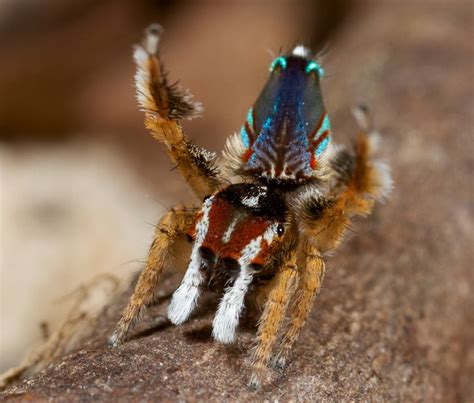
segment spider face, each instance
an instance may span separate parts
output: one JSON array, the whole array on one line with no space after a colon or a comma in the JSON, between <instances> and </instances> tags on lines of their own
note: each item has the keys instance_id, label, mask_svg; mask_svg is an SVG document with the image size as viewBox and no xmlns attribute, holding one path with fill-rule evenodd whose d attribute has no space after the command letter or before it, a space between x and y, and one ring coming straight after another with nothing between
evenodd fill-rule
<instances>
[{"instance_id":1,"label":"spider face","mask_svg":"<svg viewBox=\"0 0 474 403\"><path fill-rule=\"evenodd\" d=\"M241 131L241 140L245 149L242 157L243 171L267 178L299 180L313 177L319 161L328 148L330 140L330 123L324 107L320 85L320 80L324 72L318 63L308 57L309 52L303 47L298 46L289 54L277 57L271 65L269 78L253 107L249 110L247 120Z\"/></svg>"},{"instance_id":2,"label":"spider face","mask_svg":"<svg viewBox=\"0 0 474 403\"><path fill-rule=\"evenodd\" d=\"M232 184L204 200L201 210L197 215L195 224L188 234L194 242L189 265L179 288L175 291L168 309L168 316L172 323L179 324L187 320L195 307L201 290L206 281L212 281L219 277L223 278L226 283L230 280L230 285L225 290L213 322L213 335L216 340L227 343L234 340L239 318L244 306L244 299L255 274L266 269L275 261L274 257L284 238L285 229L287 225L287 207L279 194L265 186L248 183Z\"/></svg>"},{"instance_id":3,"label":"spider face","mask_svg":"<svg viewBox=\"0 0 474 403\"><path fill-rule=\"evenodd\" d=\"M223 271L233 276L241 269L249 268L253 271L260 271L271 263L274 252L282 242L287 220L287 208L283 200L278 194L264 186L243 183L231 185L206 199L194 225L187 233L194 242L194 247L201 260L202 268L210 272L216 271Z\"/></svg>"}]
</instances>

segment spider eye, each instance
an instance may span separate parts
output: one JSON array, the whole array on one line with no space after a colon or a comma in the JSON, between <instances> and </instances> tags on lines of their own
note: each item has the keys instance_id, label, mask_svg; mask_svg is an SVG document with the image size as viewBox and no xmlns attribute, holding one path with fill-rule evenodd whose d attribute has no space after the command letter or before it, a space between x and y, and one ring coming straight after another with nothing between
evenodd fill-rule
<instances>
[{"instance_id":1,"label":"spider eye","mask_svg":"<svg viewBox=\"0 0 474 403\"><path fill-rule=\"evenodd\" d=\"M271 73L272 72L278 67L279 67L283 70L285 70L287 65L287 61L285 57L280 56L276 58L275 58L271 64L270 69Z\"/></svg>"},{"instance_id":2,"label":"spider eye","mask_svg":"<svg viewBox=\"0 0 474 403\"><path fill-rule=\"evenodd\" d=\"M309 61L306 66L305 70L307 74L310 74L312 72L316 72L319 78L320 76L320 78L324 77L324 70L317 62L313 61Z\"/></svg>"},{"instance_id":3,"label":"spider eye","mask_svg":"<svg viewBox=\"0 0 474 403\"><path fill-rule=\"evenodd\" d=\"M277 235L281 237L284 233L285 230L283 225L281 224L279 224L276 229Z\"/></svg>"}]
</instances>

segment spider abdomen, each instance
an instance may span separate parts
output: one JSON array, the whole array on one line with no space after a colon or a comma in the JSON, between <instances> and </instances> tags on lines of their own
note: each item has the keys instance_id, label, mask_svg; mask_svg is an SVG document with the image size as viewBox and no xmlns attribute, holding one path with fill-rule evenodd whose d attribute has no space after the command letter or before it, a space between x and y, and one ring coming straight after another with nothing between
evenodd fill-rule
<instances>
[{"instance_id":1,"label":"spider abdomen","mask_svg":"<svg viewBox=\"0 0 474 403\"><path fill-rule=\"evenodd\" d=\"M328 148L330 137L330 128L329 119L325 110L320 87L320 79L323 73L322 68L314 61L309 58L306 49L297 46L290 54L276 58L271 67L271 74L266 84L248 115L247 120L241 131L241 139L245 149L242 157L243 171L258 176L279 179L307 179L313 177L320 157Z\"/></svg>"}]
</instances>

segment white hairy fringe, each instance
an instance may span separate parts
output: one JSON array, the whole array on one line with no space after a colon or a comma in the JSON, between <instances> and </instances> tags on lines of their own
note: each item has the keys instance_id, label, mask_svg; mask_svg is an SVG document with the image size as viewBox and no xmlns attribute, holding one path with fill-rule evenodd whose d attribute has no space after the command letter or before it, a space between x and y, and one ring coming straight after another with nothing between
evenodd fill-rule
<instances>
[{"instance_id":1,"label":"white hairy fringe","mask_svg":"<svg viewBox=\"0 0 474 403\"><path fill-rule=\"evenodd\" d=\"M340 147L339 145L335 144L332 137L326 149L317 159L317 168L314 172L313 176L319 178L323 180L327 180L331 174L330 165L330 161L333 159Z\"/></svg>"},{"instance_id":2,"label":"white hairy fringe","mask_svg":"<svg viewBox=\"0 0 474 403\"><path fill-rule=\"evenodd\" d=\"M374 161L371 162L372 168L372 173L373 177L371 178L373 190L372 194L374 198L380 201L388 197L393 189L393 180L391 176L390 167L387 163L381 160L373 158L379 149L380 141L380 133L373 131L368 135L369 159Z\"/></svg>"},{"instance_id":3,"label":"white hairy fringe","mask_svg":"<svg viewBox=\"0 0 474 403\"><path fill-rule=\"evenodd\" d=\"M135 80L136 98L141 109L144 111L156 110L156 105L152 95L150 92L150 87L151 75L149 69L149 63L151 55L141 46L137 45L134 52L134 58L137 68L135 75Z\"/></svg>"},{"instance_id":4,"label":"white hairy fringe","mask_svg":"<svg viewBox=\"0 0 474 403\"><path fill-rule=\"evenodd\" d=\"M291 204L299 217L303 211L307 203L310 199L322 197L324 194L320 188L313 185L306 185L303 189L299 189L294 196L289 199Z\"/></svg>"},{"instance_id":5,"label":"white hairy fringe","mask_svg":"<svg viewBox=\"0 0 474 403\"><path fill-rule=\"evenodd\" d=\"M389 165L382 161L375 161L372 166L373 170L373 179L372 177L374 191L372 193L375 198L380 201L387 198L393 190L393 180L391 176L390 169Z\"/></svg>"},{"instance_id":6,"label":"white hairy fringe","mask_svg":"<svg viewBox=\"0 0 474 403\"><path fill-rule=\"evenodd\" d=\"M225 343L231 343L235 341L236 336L236 332L241 314L244 308L245 296L252 281L254 272L249 266L252 260L258 255L261 250L263 241L270 245L276 235L277 237L277 224L272 224L264 233L251 241L243 250L239 262L241 270L233 285L225 290L224 294L219 304L218 309L213 321L213 337L218 341Z\"/></svg>"},{"instance_id":7,"label":"white hairy fringe","mask_svg":"<svg viewBox=\"0 0 474 403\"><path fill-rule=\"evenodd\" d=\"M228 137L222 154L222 161L223 167L227 174L231 175L237 173L242 169L244 164L242 160L242 156L246 149L242 141L239 133L235 133ZM328 179L328 174L330 176L329 163L337 151L337 146L331 141L323 154L318 157L318 168L313 172L314 177L322 179Z\"/></svg>"},{"instance_id":8,"label":"white hairy fringe","mask_svg":"<svg viewBox=\"0 0 474 403\"><path fill-rule=\"evenodd\" d=\"M157 110L157 106L153 97L150 91L151 85L151 73L150 68L151 66L150 59L157 55L162 30L161 26L155 24L148 27L145 34L144 40L142 45L135 45L133 57L137 68L135 75L135 80L136 98L141 110L145 112L150 113ZM203 111L203 107L201 103L193 100L192 94L187 90L179 88L180 96L183 102L192 106L192 111L186 114L185 118L190 119L201 116Z\"/></svg>"},{"instance_id":9,"label":"white hairy fringe","mask_svg":"<svg viewBox=\"0 0 474 403\"><path fill-rule=\"evenodd\" d=\"M201 266L201 259L199 255L198 248L195 247L192 252L190 263L181 284L174 293L171 301L168 307L168 317L174 325L179 325L185 322L196 308L198 299L201 291L201 286L205 278L203 274L200 270Z\"/></svg>"},{"instance_id":10,"label":"white hairy fringe","mask_svg":"<svg viewBox=\"0 0 474 403\"><path fill-rule=\"evenodd\" d=\"M304 46L302 45L298 45L293 49L291 54L294 56L304 57L305 58L309 58L310 56L310 50Z\"/></svg>"},{"instance_id":11,"label":"white hairy fringe","mask_svg":"<svg viewBox=\"0 0 474 403\"><path fill-rule=\"evenodd\" d=\"M253 279L253 273L246 267L242 267L240 272L233 285L226 290L219 304L217 312L213 321L213 331L212 333L215 340L224 343L231 343L235 341L236 335L236 329L238 325L240 317L244 307L244 299L249 286Z\"/></svg>"},{"instance_id":12,"label":"white hairy fringe","mask_svg":"<svg viewBox=\"0 0 474 403\"><path fill-rule=\"evenodd\" d=\"M137 67L135 75L135 80L136 98L142 110L147 111L151 111L156 110L156 105L153 97L150 91L151 83L150 58L156 54L158 49L160 39L159 34L163 31L160 26L155 24L148 27L143 41L143 45L135 45L133 57Z\"/></svg>"},{"instance_id":13,"label":"white hairy fringe","mask_svg":"<svg viewBox=\"0 0 474 403\"><path fill-rule=\"evenodd\" d=\"M352 108L352 113L360 129L367 133L371 131L372 122L370 116L368 108L361 105Z\"/></svg>"},{"instance_id":14,"label":"white hairy fringe","mask_svg":"<svg viewBox=\"0 0 474 403\"><path fill-rule=\"evenodd\" d=\"M213 201L213 197L209 197L204 203L201 211L202 216L196 225L196 238L194 243L190 262L181 284L174 293L171 301L168 307L168 317L173 324L178 325L184 323L189 317L197 306L197 302L201 292L201 287L205 279L205 277L201 270L202 259L199 253L199 249L203 242L207 233L209 226L209 214Z\"/></svg>"},{"instance_id":15,"label":"white hairy fringe","mask_svg":"<svg viewBox=\"0 0 474 403\"><path fill-rule=\"evenodd\" d=\"M227 138L225 146L222 155L222 160L224 169L226 170L228 174L233 174L237 172L241 169L243 165L242 156L246 149L240 137L240 133L234 133Z\"/></svg>"}]
</instances>

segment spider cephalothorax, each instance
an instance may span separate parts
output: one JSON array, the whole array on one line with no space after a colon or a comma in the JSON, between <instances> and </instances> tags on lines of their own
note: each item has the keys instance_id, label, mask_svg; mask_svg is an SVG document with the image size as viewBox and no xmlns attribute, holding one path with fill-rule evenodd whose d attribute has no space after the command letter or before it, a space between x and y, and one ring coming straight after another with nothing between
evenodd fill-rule
<instances>
[{"instance_id":1,"label":"spider cephalothorax","mask_svg":"<svg viewBox=\"0 0 474 403\"><path fill-rule=\"evenodd\" d=\"M324 253L337 247L352 216L369 214L376 200L386 196L391 187L391 179L386 166L375 158L375 137L369 133L367 114L361 108L357 116L362 129L355 138L353 150L332 144L329 119L324 107L320 84L324 71L306 48L299 46L275 59L270 65L270 77L249 113L240 133L230 136L221 160L214 154L195 146L184 134L179 123L180 119L193 117L199 109L188 94L168 84L158 54L160 27L152 26L147 31L144 44L135 49L137 99L145 114L145 123L156 138L167 146L168 153L196 196L203 201L200 208L175 207L165 214L157 226L146 264L128 304L110 340L110 345L119 346L144 308L152 303L161 274L173 256L173 244L186 235L193 244L187 270L169 305L168 316L175 325L185 322L192 313L203 290L210 289L222 294L213 322L213 335L216 340L226 343L234 341L241 313L248 303L262 308L259 324L250 387L258 387L271 356L288 307L289 319L273 361L277 367L283 366L305 322L324 276Z\"/></svg>"},{"instance_id":2,"label":"spider cephalothorax","mask_svg":"<svg viewBox=\"0 0 474 403\"><path fill-rule=\"evenodd\" d=\"M239 318L244 306L244 298L255 275L267 274L273 268L282 245L288 218L287 209L281 196L265 187L249 184L234 184L205 199L201 211L197 214L195 223L188 232L193 241L193 246L189 266L181 284L174 294L168 312L169 319L175 324L183 323L189 316L196 305L200 291L205 283L220 283L229 284L225 291L214 320L213 335L218 341L229 342L234 340Z\"/></svg>"},{"instance_id":3,"label":"spider cephalothorax","mask_svg":"<svg viewBox=\"0 0 474 403\"><path fill-rule=\"evenodd\" d=\"M241 183L229 186L223 190L205 200L202 211L196 217L198 223L188 232L194 243L194 248L198 248L200 256L207 268L239 270L243 266L247 265L256 271L261 271L267 264L269 257L283 238L287 221L288 210L282 197L277 193L270 190L265 186ZM196 239L196 234L201 225L203 229L203 240Z\"/></svg>"}]
</instances>

